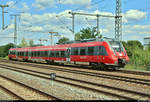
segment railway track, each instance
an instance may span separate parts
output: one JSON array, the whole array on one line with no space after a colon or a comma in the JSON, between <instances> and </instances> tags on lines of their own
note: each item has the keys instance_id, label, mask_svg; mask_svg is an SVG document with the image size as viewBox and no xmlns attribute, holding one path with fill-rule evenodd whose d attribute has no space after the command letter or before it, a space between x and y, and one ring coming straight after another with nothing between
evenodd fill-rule
<instances>
[{"instance_id":1,"label":"railway track","mask_svg":"<svg viewBox=\"0 0 150 102\"><path fill-rule=\"evenodd\" d=\"M150 76L150 72L137 71L129 70L117 70L118 72L123 73L132 74L139 75Z\"/></svg>"},{"instance_id":2,"label":"railway track","mask_svg":"<svg viewBox=\"0 0 150 102\"><path fill-rule=\"evenodd\" d=\"M12 99L20 100L24 100L25 99L19 96L15 93L13 92L9 89L4 87L5 86L0 85L0 89L4 91L8 94L13 97Z\"/></svg>"},{"instance_id":3,"label":"railway track","mask_svg":"<svg viewBox=\"0 0 150 102\"><path fill-rule=\"evenodd\" d=\"M66 69L60 68L56 67L58 68L51 66L50 67L48 66L38 65L30 63L31 64L26 63L28 64L24 63L16 63L19 64L29 66L38 68L42 69L40 68L45 69L54 70L58 71L67 72L71 73L80 74L84 75L97 77L110 79L122 81L133 83L142 84L146 85L150 85L150 80L144 79L135 78L124 76L113 75L100 73L92 72L82 71L71 69ZM12 62L13 64L17 62Z\"/></svg>"},{"instance_id":4,"label":"railway track","mask_svg":"<svg viewBox=\"0 0 150 102\"><path fill-rule=\"evenodd\" d=\"M101 93L106 93L104 94L109 95L123 99L131 100L131 99L133 100L138 99L142 99L146 100L150 99L150 94L147 94L138 92L125 89L117 88L118 87L113 87L105 85L94 83L89 82L81 80L74 79L61 76L56 75L58 76L56 77L60 79L58 79L54 80L64 84L67 84L82 88L89 90L90 90ZM50 80L49 75L49 73L45 73L36 71L33 71L28 69L24 69L17 67L12 68L12 66L4 65L0 65L0 68L2 68L15 71L27 74L38 77L48 80ZM86 87L86 86L90 86L91 87Z\"/></svg>"},{"instance_id":5,"label":"railway track","mask_svg":"<svg viewBox=\"0 0 150 102\"><path fill-rule=\"evenodd\" d=\"M8 94L10 94L14 96L19 100L35 100L39 99L42 100L40 99L46 100L44 99L49 100L59 100L61 99L54 97L56 96L53 96L41 91L26 85L25 84L15 80L2 75L0 75L0 81L4 83L1 83L0 86L3 90L4 88L4 91L8 92ZM9 84L10 85L15 85L15 87L10 88ZM16 89L17 88L19 89ZM24 90L21 90L22 89ZM20 91L17 91L18 90Z\"/></svg>"},{"instance_id":6,"label":"railway track","mask_svg":"<svg viewBox=\"0 0 150 102\"><path fill-rule=\"evenodd\" d=\"M113 72L124 73L128 74L141 75L146 76L150 76L150 72L136 71L130 70L126 70L122 69L120 70L111 71ZM70 68L71 67L77 69L84 69L91 70L100 71L102 70L96 69L94 69L87 65L53 65L56 66L60 66L58 67L63 66L61 67L65 66L66 68ZM16 61L18 62L11 60L13 61L7 60L2 60L0 61L5 62L14 63L21 64L19 63L24 64L24 63L33 64L31 63L35 64L36 63L30 62ZM35 62L42 65L44 64L45 65L48 63ZM103 70L102 71L107 72L111 72L109 71L105 70L107 71Z\"/></svg>"}]
</instances>

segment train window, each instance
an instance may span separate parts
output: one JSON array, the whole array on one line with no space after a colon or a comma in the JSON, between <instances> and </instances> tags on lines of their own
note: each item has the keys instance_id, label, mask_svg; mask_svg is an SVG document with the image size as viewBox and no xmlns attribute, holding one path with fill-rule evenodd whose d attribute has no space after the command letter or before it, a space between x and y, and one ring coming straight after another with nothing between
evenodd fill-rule
<instances>
[{"instance_id":1,"label":"train window","mask_svg":"<svg viewBox=\"0 0 150 102\"><path fill-rule=\"evenodd\" d=\"M44 51L39 51L40 55L40 57L44 57L43 54L44 56Z\"/></svg>"},{"instance_id":2,"label":"train window","mask_svg":"<svg viewBox=\"0 0 150 102\"><path fill-rule=\"evenodd\" d=\"M48 55L47 51L43 51L43 56L45 57L49 56Z\"/></svg>"},{"instance_id":3,"label":"train window","mask_svg":"<svg viewBox=\"0 0 150 102\"><path fill-rule=\"evenodd\" d=\"M108 55L104 46L99 46L99 55L102 55L107 56Z\"/></svg>"},{"instance_id":4,"label":"train window","mask_svg":"<svg viewBox=\"0 0 150 102\"><path fill-rule=\"evenodd\" d=\"M33 57L35 57L35 51L33 51Z\"/></svg>"},{"instance_id":5,"label":"train window","mask_svg":"<svg viewBox=\"0 0 150 102\"><path fill-rule=\"evenodd\" d=\"M80 55L86 55L86 49L87 48L84 47L80 48Z\"/></svg>"},{"instance_id":6,"label":"train window","mask_svg":"<svg viewBox=\"0 0 150 102\"><path fill-rule=\"evenodd\" d=\"M79 51L77 50L80 48L72 48L71 55L79 55Z\"/></svg>"},{"instance_id":7,"label":"train window","mask_svg":"<svg viewBox=\"0 0 150 102\"><path fill-rule=\"evenodd\" d=\"M88 55L94 55L94 47L88 47Z\"/></svg>"},{"instance_id":8,"label":"train window","mask_svg":"<svg viewBox=\"0 0 150 102\"><path fill-rule=\"evenodd\" d=\"M45 51L45 57L48 57L48 51Z\"/></svg>"},{"instance_id":9,"label":"train window","mask_svg":"<svg viewBox=\"0 0 150 102\"><path fill-rule=\"evenodd\" d=\"M33 58L34 54L32 51L32 56Z\"/></svg>"},{"instance_id":10,"label":"train window","mask_svg":"<svg viewBox=\"0 0 150 102\"><path fill-rule=\"evenodd\" d=\"M43 51L38 51L38 56L41 57L42 57L42 55Z\"/></svg>"},{"instance_id":11,"label":"train window","mask_svg":"<svg viewBox=\"0 0 150 102\"><path fill-rule=\"evenodd\" d=\"M51 51L50 57L54 57L55 53L54 55L54 51Z\"/></svg>"},{"instance_id":12,"label":"train window","mask_svg":"<svg viewBox=\"0 0 150 102\"><path fill-rule=\"evenodd\" d=\"M35 51L33 51L33 57L35 57Z\"/></svg>"},{"instance_id":13,"label":"train window","mask_svg":"<svg viewBox=\"0 0 150 102\"><path fill-rule=\"evenodd\" d=\"M59 57L59 51L56 51L56 57Z\"/></svg>"},{"instance_id":14,"label":"train window","mask_svg":"<svg viewBox=\"0 0 150 102\"><path fill-rule=\"evenodd\" d=\"M61 51L61 57L65 57L65 51Z\"/></svg>"},{"instance_id":15,"label":"train window","mask_svg":"<svg viewBox=\"0 0 150 102\"><path fill-rule=\"evenodd\" d=\"M25 56L28 56L28 52L25 52Z\"/></svg>"},{"instance_id":16,"label":"train window","mask_svg":"<svg viewBox=\"0 0 150 102\"><path fill-rule=\"evenodd\" d=\"M36 53L36 57L40 57L40 52L38 50Z\"/></svg>"},{"instance_id":17,"label":"train window","mask_svg":"<svg viewBox=\"0 0 150 102\"><path fill-rule=\"evenodd\" d=\"M45 51L41 51L41 56L44 57L45 57Z\"/></svg>"}]
</instances>

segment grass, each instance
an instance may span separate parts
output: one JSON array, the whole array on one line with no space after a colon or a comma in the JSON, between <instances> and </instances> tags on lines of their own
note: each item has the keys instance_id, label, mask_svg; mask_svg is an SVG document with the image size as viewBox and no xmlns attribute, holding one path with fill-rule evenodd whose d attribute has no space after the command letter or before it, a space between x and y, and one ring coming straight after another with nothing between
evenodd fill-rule
<instances>
[{"instance_id":1,"label":"grass","mask_svg":"<svg viewBox=\"0 0 150 102\"><path fill-rule=\"evenodd\" d=\"M0 59L9 59L7 55L6 57L0 57Z\"/></svg>"},{"instance_id":2,"label":"grass","mask_svg":"<svg viewBox=\"0 0 150 102\"><path fill-rule=\"evenodd\" d=\"M132 70L137 70L144 71L148 71L148 70L147 66L138 65L134 65L128 64L125 66L125 69ZM149 71L150 71L150 70L149 69Z\"/></svg>"}]
</instances>

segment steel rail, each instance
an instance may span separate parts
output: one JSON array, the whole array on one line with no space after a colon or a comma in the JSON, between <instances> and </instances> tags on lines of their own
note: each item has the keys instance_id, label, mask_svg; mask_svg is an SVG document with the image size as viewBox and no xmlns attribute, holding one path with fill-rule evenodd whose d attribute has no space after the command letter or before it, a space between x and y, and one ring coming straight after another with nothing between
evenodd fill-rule
<instances>
[{"instance_id":1,"label":"steel rail","mask_svg":"<svg viewBox=\"0 0 150 102\"><path fill-rule=\"evenodd\" d=\"M130 93L139 95L149 97L150 99L150 94L147 94L139 92L129 90L123 89L118 88L104 85L100 84L94 83L89 82L80 80L69 78L64 77L60 76L57 75L57 77L69 80L77 81L80 82L93 85L98 86L105 87L106 88L113 89L121 91L124 91ZM4 68L15 71L27 74L42 78L50 80L50 78L48 77L41 76L39 75L26 72L14 69L10 68L8 68L4 67ZM21 67L21 70L30 71L31 73L31 71L35 73L41 74L44 75L42 74L49 76L49 74L48 73L44 73L30 70L22 69ZM67 84L71 84L72 85L77 86L77 85L70 83L59 80L54 80L56 81ZM130 99L134 100L134 98L127 97L125 96L120 96L119 94L119 97L123 97L127 99L127 98ZM87 87L78 85L79 87L86 88L87 90ZM101 92L100 90L94 89L95 90L93 91ZM106 92L102 92L104 93L110 94L110 93ZM91 90L94 90L92 88L88 88ZM117 94L116 96L118 96ZM112 92L111 94L112 95ZM114 97L114 94L113 95Z\"/></svg>"},{"instance_id":2,"label":"steel rail","mask_svg":"<svg viewBox=\"0 0 150 102\"><path fill-rule=\"evenodd\" d=\"M20 96L16 94L10 90L1 85L0 84L0 88L5 89L3 90L7 92L7 93L12 95L21 100L26 100Z\"/></svg>"},{"instance_id":3,"label":"steel rail","mask_svg":"<svg viewBox=\"0 0 150 102\"><path fill-rule=\"evenodd\" d=\"M37 89L26 85L20 82L15 80L2 75L0 75L0 77L4 78L11 81L16 83L22 86L33 90L39 93L48 97L50 97L56 100L62 100L54 96L48 94L39 90L37 90Z\"/></svg>"},{"instance_id":4,"label":"steel rail","mask_svg":"<svg viewBox=\"0 0 150 102\"><path fill-rule=\"evenodd\" d=\"M58 68L50 66L49 68L49 66L37 65L33 64L35 65L31 64L17 63L18 64L19 64L23 65L21 64L28 66L30 66L38 68L53 70L67 72L72 73L85 75L97 77L104 78L112 79L122 81L130 82L139 84L150 85L150 80L144 79L133 78L124 76L111 75L107 74L98 73L94 72L80 71L75 70L71 69L66 69Z\"/></svg>"}]
</instances>

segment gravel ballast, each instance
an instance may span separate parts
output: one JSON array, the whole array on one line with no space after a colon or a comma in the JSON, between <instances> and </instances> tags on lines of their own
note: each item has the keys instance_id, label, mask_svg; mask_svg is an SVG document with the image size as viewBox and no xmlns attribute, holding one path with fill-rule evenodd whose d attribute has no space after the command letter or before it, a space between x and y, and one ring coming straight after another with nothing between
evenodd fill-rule
<instances>
[{"instance_id":1,"label":"gravel ballast","mask_svg":"<svg viewBox=\"0 0 150 102\"><path fill-rule=\"evenodd\" d=\"M78 74L66 72L52 70L33 67L23 65L19 65L11 64L14 65L17 67L24 68L36 71L47 73L51 73L53 72L57 74L58 75L67 77L76 79L80 80L84 80L82 81L86 80L87 81L96 83L110 86L120 88L127 89L139 92L141 92L149 94L150 92L150 86L141 84L133 83L122 81L109 79L98 77L89 76Z\"/></svg>"},{"instance_id":2,"label":"gravel ballast","mask_svg":"<svg viewBox=\"0 0 150 102\"><path fill-rule=\"evenodd\" d=\"M6 76L10 78L14 79L20 82L25 83L25 84L40 90L57 97L64 100L119 100L115 97L109 96L104 94L90 91L84 90L85 89L75 87L68 85L53 81L53 83L50 79L50 81L43 79L32 76L17 72L12 71L5 69L1 69L0 67L0 70L4 73L1 73L1 75Z\"/></svg>"}]
</instances>

